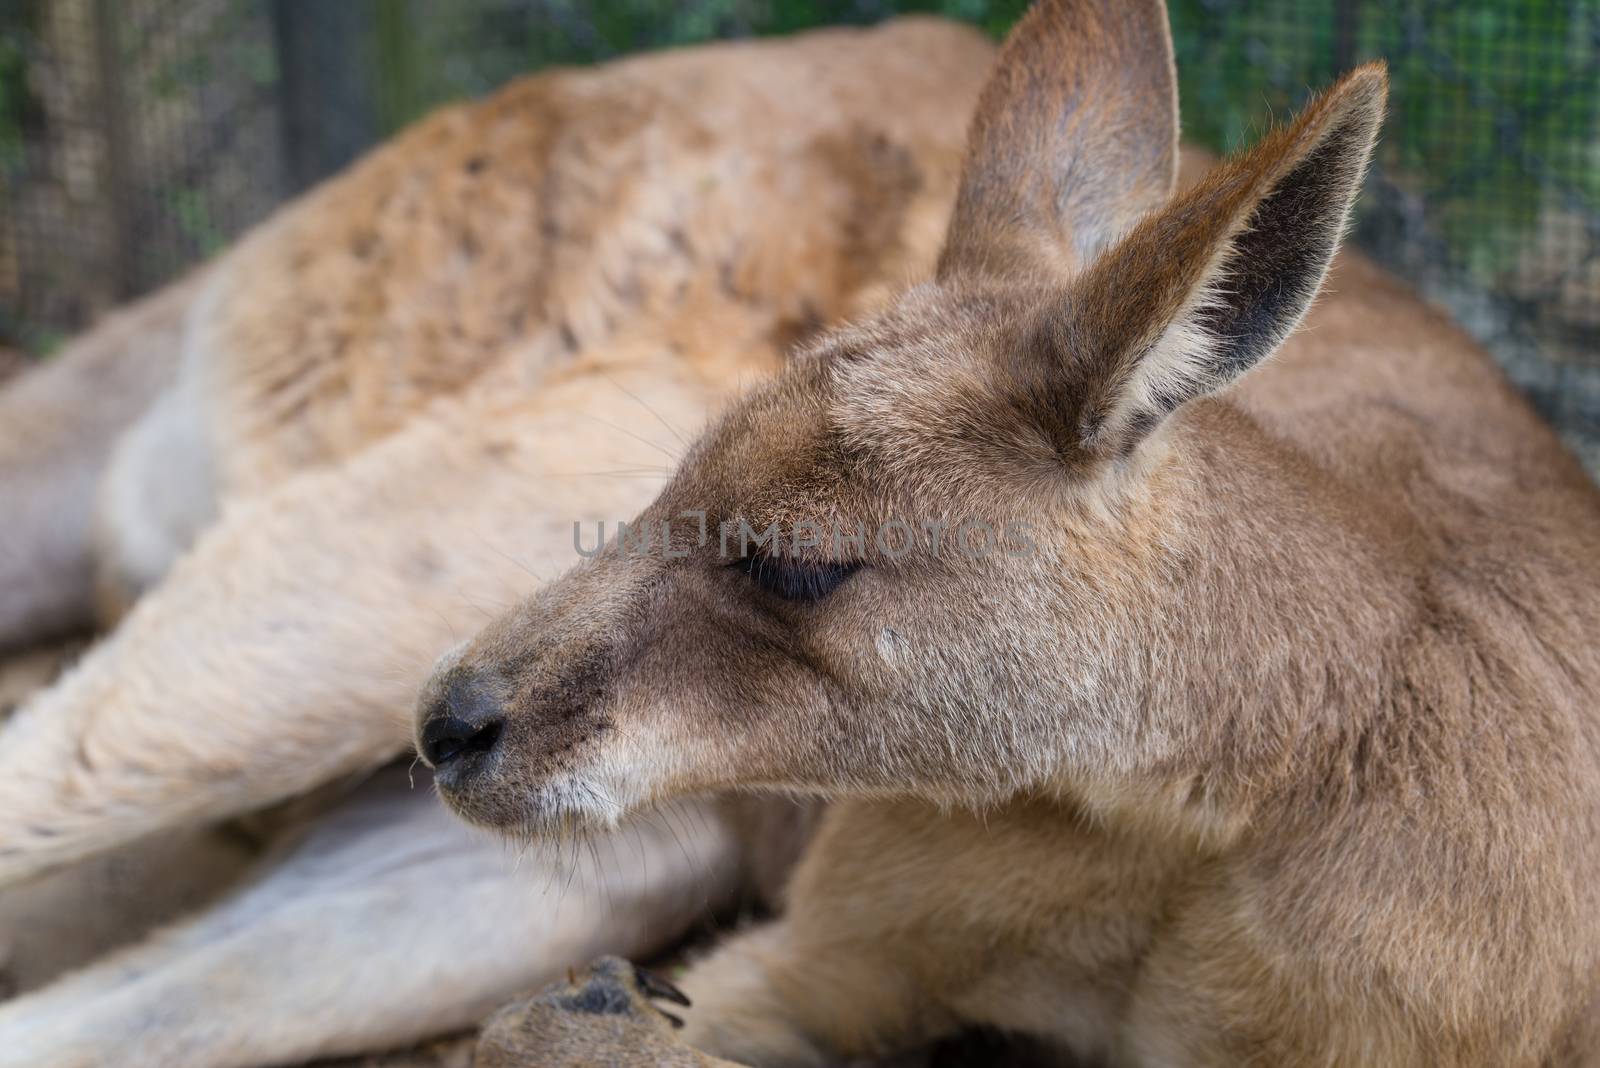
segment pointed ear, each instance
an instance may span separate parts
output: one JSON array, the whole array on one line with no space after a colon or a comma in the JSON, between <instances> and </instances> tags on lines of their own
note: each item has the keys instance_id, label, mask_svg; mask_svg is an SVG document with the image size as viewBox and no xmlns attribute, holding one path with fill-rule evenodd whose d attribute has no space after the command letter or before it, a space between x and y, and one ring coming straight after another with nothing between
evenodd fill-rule
<instances>
[{"instance_id":1,"label":"pointed ear","mask_svg":"<svg viewBox=\"0 0 1600 1068\"><path fill-rule=\"evenodd\" d=\"M1064 300L1052 303L1039 327L1041 346L1071 392L1076 415L1063 425L1075 448L1102 455L1125 454L1184 401L1224 387L1273 352L1299 322L1322 284L1360 186L1385 109L1387 79L1382 63L1356 69L1305 108L1296 121L1268 136L1251 151L1220 166L1199 184L1138 225L1069 284Z\"/></svg>"},{"instance_id":2,"label":"pointed ear","mask_svg":"<svg viewBox=\"0 0 1600 1068\"><path fill-rule=\"evenodd\" d=\"M940 279L962 274L1025 276L1084 263L1135 220L1170 196L1176 172L1178 115L1172 44L1163 0L1040 0L1011 31L982 94L969 135L968 156L938 272Z\"/></svg>"}]
</instances>

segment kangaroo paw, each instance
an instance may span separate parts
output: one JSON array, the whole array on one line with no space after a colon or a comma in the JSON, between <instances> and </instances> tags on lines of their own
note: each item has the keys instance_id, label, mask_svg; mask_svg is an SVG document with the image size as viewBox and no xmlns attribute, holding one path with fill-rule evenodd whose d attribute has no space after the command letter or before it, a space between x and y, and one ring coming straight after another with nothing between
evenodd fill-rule
<instances>
[{"instance_id":1,"label":"kangaroo paw","mask_svg":"<svg viewBox=\"0 0 1600 1068\"><path fill-rule=\"evenodd\" d=\"M660 1000L687 1007L690 1000L667 980L617 957L603 957L589 968L524 1003L501 1010L487 1023L476 1053L476 1068L585 1068L599 1063L624 1068L717 1068L730 1068L733 1063L713 1058L684 1045L677 1035L682 1019L659 1006Z\"/></svg>"}]
</instances>

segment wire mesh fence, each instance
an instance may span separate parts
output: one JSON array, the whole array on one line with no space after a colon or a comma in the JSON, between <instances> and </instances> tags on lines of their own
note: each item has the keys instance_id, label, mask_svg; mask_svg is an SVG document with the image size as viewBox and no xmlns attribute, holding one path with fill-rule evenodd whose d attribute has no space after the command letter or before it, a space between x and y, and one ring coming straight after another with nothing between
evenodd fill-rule
<instances>
[{"instance_id":1,"label":"wire mesh fence","mask_svg":"<svg viewBox=\"0 0 1600 1068\"><path fill-rule=\"evenodd\" d=\"M0 0L0 344L43 354L108 306L154 288L220 248L279 204L439 102L489 91L510 77L555 63L590 62L638 50L715 38L786 32L824 23L868 22L915 9L973 21L999 35L1027 5L1016 0L456 0ZM1354 238L1459 316L1600 468L1600 0L1170 0L1182 85L1186 137L1224 149L1245 142L1339 72L1370 57L1389 60L1393 81L1391 115Z\"/></svg>"}]
</instances>

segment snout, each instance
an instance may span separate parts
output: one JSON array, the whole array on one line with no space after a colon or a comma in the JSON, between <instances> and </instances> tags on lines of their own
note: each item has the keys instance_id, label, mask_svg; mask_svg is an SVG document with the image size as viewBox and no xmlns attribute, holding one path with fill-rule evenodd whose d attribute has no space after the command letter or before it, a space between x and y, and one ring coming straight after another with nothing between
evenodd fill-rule
<instances>
[{"instance_id":1,"label":"snout","mask_svg":"<svg viewBox=\"0 0 1600 1068\"><path fill-rule=\"evenodd\" d=\"M505 725L503 702L495 685L483 676L456 671L449 673L439 686L430 687L419 706L416 740L417 751L424 761L435 770L437 783L446 789L459 788L494 765L498 758Z\"/></svg>"},{"instance_id":2,"label":"snout","mask_svg":"<svg viewBox=\"0 0 1600 1068\"><path fill-rule=\"evenodd\" d=\"M434 770L439 796L456 815L477 826L522 836L577 826L613 826L641 791L636 769L644 762L635 751L633 735L617 726L621 711L614 700L619 664L624 663L621 640L637 625L621 615L638 615L637 600L617 596L618 583L598 584L587 580L587 570L553 585L441 657L420 695L414 722L416 752Z\"/></svg>"}]
</instances>

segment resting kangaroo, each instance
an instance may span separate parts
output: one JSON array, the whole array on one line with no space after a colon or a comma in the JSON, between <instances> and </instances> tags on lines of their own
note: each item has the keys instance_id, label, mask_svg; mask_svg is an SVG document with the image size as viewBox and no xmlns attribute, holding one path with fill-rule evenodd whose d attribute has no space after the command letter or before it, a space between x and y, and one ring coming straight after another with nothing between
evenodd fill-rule
<instances>
[{"instance_id":1,"label":"resting kangaroo","mask_svg":"<svg viewBox=\"0 0 1600 1068\"><path fill-rule=\"evenodd\" d=\"M1598 1063L1600 1006L1600 492L1473 343L1362 259L1334 254L1385 110L1383 67L1358 68L1253 147L1175 196L1176 108L1170 43L1160 0L1044 0L1015 28L980 99L954 214L934 276L883 310L828 335L716 421L633 529L656 532L655 548L615 541L441 662L420 703L417 732L446 801L469 821L523 835L572 826L607 828L632 810L682 796L733 789L813 793L836 799L793 880L782 919L731 940L687 973L682 1046L640 1007L651 990L614 962L500 1020L484 1043L484 1064L642 1063L816 1065L906 1049L974 1024L1025 1033L1079 1058L1128 1065L1558 1066ZM951 534L987 531L976 550Z\"/></svg>"},{"instance_id":2,"label":"resting kangaroo","mask_svg":"<svg viewBox=\"0 0 1600 1068\"><path fill-rule=\"evenodd\" d=\"M155 834L246 813L377 768L407 750L414 696L437 655L574 557L572 522L631 514L650 500L695 427L734 390L778 367L792 341L876 303L933 262L956 188L966 122L994 48L975 30L928 19L687 50L521 80L486 100L442 111L282 212L197 276L118 316L0 395L0 646L17 646L89 621L96 604L116 625L66 676L25 703L0 730L0 884L16 883ZM500 1003L603 951L648 954L751 887L793 806L692 801L640 817L613 840L516 852L464 830L400 769L365 782L291 840L273 845L255 876L203 914L0 1008L0 1066L251 1066L368 1050L470 1025ZM0 907L0 957L50 926Z\"/></svg>"}]
</instances>

